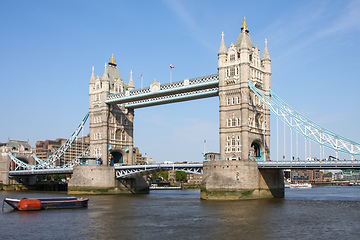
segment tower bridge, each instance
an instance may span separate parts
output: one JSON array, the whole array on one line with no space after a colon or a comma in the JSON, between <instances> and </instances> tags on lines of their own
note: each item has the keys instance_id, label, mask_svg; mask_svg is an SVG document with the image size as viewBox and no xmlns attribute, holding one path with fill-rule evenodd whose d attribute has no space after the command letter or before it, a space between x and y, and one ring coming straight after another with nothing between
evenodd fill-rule
<instances>
[{"instance_id":1,"label":"tower bridge","mask_svg":"<svg viewBox=\"0 0 360 240\"><path fill-rule=\"evenodd\" d=\"M224 34L222 34L218 57L218 73L202 77L186 79L172 83L162 84L156 80L147 88L135 89L131 71L128 84L123 82L113 56L106 66L102 77L95 77L94 68L90 79L89 92L90 149L85 154L102 161L102 166L80 166L77 158L64 166L56 166L56 161L69 147L84 125L83 121L62 148L55 154L43 161L38 160L36 165L25 164L15 158L10 158L19 166L8 174L14 176L40 174L53 171L72 173L72 177L69 183L69 191L75 193L83 193L97 191L122 192L132 188L131 192L148 192L148 185L144 178L144 174L171 168L203 173L203 187L200 198L207 199L234 199L280 197L284 197L283 168L359 168L359 161L327 162L301 162L270 161L270 110L295 130L324 146L353 155L360 155L360 144L341 137L319 126L296 112L271 91L271 62L266 39L262 56L258 47L253 44L244 18L240 33L235 43L226 48ZM135 165L133 138L134 109L203 98L219 97L219 115L220 161L209 161L196 165Z\"/></svg>"}]
</instances>

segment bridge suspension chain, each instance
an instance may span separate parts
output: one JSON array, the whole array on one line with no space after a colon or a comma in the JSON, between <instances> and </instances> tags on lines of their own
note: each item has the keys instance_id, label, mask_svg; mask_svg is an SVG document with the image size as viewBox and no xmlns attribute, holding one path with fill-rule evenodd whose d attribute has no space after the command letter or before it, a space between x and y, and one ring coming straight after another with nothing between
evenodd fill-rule
<instances>
[{"instance_id":1,"label":"bridge suspension chain","mask_svg":"<svg viewBox=\"0 0 360 240\"><path fill-rule=\"evenodd\" d=\"M263 93L258 89L249 81L248 83L250 88L259 98L273 113L290 127L304 136L321 145L334 150L348 154L355 155L360 155L360 144L332 132L322 127L299 113L286 103L272 91L270 89L271 100Z\"/></svg>"},{"instance_id":2,"label":"bridge suspension chain","mask_svg":"<svg viewBox=\"0 0 360 240\"><path fill-rule=\"evenodd\" d=\"M77 137L83 128L89 116L89 113L87 113L81 122L73 133L60 148L56 150L54 154L50 155L46 160L43 160L39 159L34 153L33 157L38 164L34 165L31 165L24 162L18 159L10 153L8 154L12 161L17 165L16 169L20 168L19 167L27 169L46 169L60 167L62 168L71 167L79 163L79 158L84 155L88 153L89 149L88 147L83 153L82 153L74 159L66 164L62 166L55 166L55 162L59 160L65 153L70 147Z\"/></svg>"}]
</instances>

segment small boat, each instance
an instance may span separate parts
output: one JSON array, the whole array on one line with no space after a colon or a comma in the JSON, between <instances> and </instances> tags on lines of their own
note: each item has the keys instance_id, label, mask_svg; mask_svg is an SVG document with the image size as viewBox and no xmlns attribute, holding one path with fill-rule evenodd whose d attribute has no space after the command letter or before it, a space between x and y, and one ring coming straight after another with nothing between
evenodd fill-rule
<instances>
[{"instance_id":1,"label":"small boat","mask_svg":"<svg viewBox=\"0 0 360 240\"><path fill-rule=\"evenodd\" d=\"M298 183L294 184L290 184L290 188L312 188L312 185L309 183Z\"/></svg>"},{"instance_id":2,"label":"small boat","mask_svg":"<svg viewBox=\"0 0 360 240\"><path fill-rule=\"evenodd\" d=\"M60 197L58 198L48 198L32 199L24 198L20 200L20 199L5 198L3 201L3 207L4 209L4 204L5 202L13 208L19 210L23 211L40 210L54 209L69 208L78 208L87 207L89 199L87 198L65 197Z\"/></svg>"}]
</instances>

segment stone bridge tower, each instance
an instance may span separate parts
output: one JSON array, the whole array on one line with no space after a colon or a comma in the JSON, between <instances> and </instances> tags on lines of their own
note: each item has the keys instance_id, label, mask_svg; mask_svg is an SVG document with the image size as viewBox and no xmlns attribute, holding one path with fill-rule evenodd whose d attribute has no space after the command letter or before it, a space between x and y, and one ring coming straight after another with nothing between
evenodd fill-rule
<instances>
[{"instance_id":1,"label":"stone bridge tower","mask_svg":"<svg viewBox=\"0 0 360 240\"><path fill-rule=\"evenodd\" d=\"M209 200L227 200L284 197L284 184L282 171L277 169L258 169L258 161L270 160L270 111L250 89L248 83L249 81L258 88L262 90L266 96L270 98L271 74L271 62L268 51L266 39L262 58L260 58L260 51L257 46L253 46L244 17L241 31L235 44L226 49L223 33L218 56L219 85L220 139L220 161L209 161L204 163L203 185L201 191L201 198Z\"/></svg>"},{"instance_id":2,"label":"stone bridge tower","mask_svg":"<svg viewBox=\"0 0 360 240\"><path fill-rule=\"evenodd\" d=\"M107 66L105 63L105 70L102 77L95 77L93 67L91 79L89 85L89 108L90 130L90 155L93 157L100 158L103 165L112 165L117 163L129 165L133 164L133 131L134 109L126 109L122 104L108 105L105 102L108 95L123 92L134 89L134 85L131 71L130 76L129 84L124 83L118 71L116 62L112 56Z\"/></svg>"},{"instance_id":3,"label":"stone bridge tower","mask_svg":"<svg viewBox=\"0 0 360 240\"><path fill-rule=\"evenodd\" d=\"M222 39L218 55L220 114L220 158L226 160L253 160L262 161L269 160L270 138L270 111L250 89L248 85L249 81L258 88L265 92L269 98L271 75L271 62L268 51L266 40L262 60L260 57L260 51L257 46L254 47L250 37L248 28L244 19L242 26L241 31L235 44L231 44L227 51L224 41L224 36L222 33Z\"/></svg>"}]
</instances>

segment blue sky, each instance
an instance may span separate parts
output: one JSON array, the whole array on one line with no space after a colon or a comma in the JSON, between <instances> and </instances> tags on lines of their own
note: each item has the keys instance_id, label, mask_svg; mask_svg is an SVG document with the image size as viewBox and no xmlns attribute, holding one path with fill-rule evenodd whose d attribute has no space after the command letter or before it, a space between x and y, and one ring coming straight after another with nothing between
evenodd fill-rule
<instances>
[{"instance_id":1,"label":"blue sky","mask_svg":"<svg viewBox=\"0 0 360 240\"><path fill-rule=\"evenodd\" d=\"M171 75L174 81L217 73L217 55L223 30L227 47L236 42L245 15L252 41L263 52L266 37L272 64L272 90L295 109L324 127L349 139L360 142L360 113L359 109L360 61L359 41L360 37L360 1L336 1L175 1L25 1L1 1L0 27L1 31L0 46L1 115L0 120L0 142L6 142L10 139L29 140L33 147L36 141L69 137L88 110L88 85L93 65L96 75L102 76L105 65L113 53L123 80L127 83L132 69L136 88L140 88L140 76L143 72L144 86L149 86L155 79L162 83L168 83L170 77L169 64L176 66ZM206 150L219 152L219 129L218 98L200 100L135 110L135 146L158 162L167 161L201 161L204 146L203 139L207 141ZM276 121L272 121L272 160L276 155Z\"/></svg>"}]
</instances>

